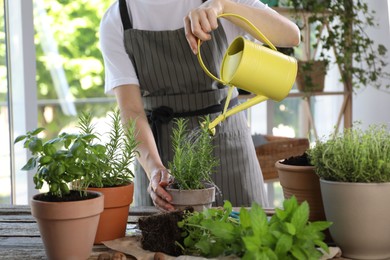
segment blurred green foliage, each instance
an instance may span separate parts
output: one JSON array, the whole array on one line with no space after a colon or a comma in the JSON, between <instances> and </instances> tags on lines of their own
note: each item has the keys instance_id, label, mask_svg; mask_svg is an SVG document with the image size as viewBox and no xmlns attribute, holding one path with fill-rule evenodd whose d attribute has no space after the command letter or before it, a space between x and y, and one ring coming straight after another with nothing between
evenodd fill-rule
<instances>
[{"instance_id":1,"label":"blurred green foliage","mask_svg":"<svg viewBox=\"0 0 390 260\"><path fill-rule=\"evenodd\" d=\"M57 45L60 58L54 61L55 65L63 68L70 91L76 100L81 99L101 97L106 97L104 93L104 72L103 59L99 47L99 27L100 21L105 11L114 1L100 0L43 0L43 5L48 17L44 22L52 35L47 35L54 38ZM37 74L36 79L38 90L38 100L55 100L59 98L55 89L53 80L50 71L50 63L53 63L53 58L45 54L42 46L42 42L45 38L41 35L37 15L36 1L34 4L34 18L35 34L34 38L36 50L36 64ZM40 105L38 113L39 119L38 125L44 127L49 131L49 135L56 135L58 131L69 123L77 121L77 115L73 116L68 116L64 115L59 105L55 104L49 104L45 105ZM4 26L3 1L1 1L0 26L1 30L0 35L0 82L6 82L6 42L4 30ZM102 115L112 108L112 103L95 104L91 102L76 104L77 114L85 110L94 110L94 115ZM53 120L49 122L44 119L43 112L49 105L53 111ZM6 101L6 84L1 84L0 91L0 101Z\"/></svg>"}]
</instances>

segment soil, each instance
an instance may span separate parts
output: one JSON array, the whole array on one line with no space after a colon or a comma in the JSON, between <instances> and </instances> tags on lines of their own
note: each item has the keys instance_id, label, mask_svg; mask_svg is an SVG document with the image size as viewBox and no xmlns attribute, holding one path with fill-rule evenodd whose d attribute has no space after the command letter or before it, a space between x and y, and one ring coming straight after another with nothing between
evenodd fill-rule
<instances>
[{"instance_id":1,"label":"soil","mask_svg":"<svg viewBox=\"0 0 390 260\"><path fill-rule=\"evenodd\" d=\"M309 158L307 153L306 152L301 155L289 157L290 158L285 159L279 163L281 163L287 165L304 166L312 166L314 165L310 164Z\"/></svg>"},{"instance_id":2,"label":"soil","mask_svg":"<svg viewBox=\"0 0 390 260\"><path fill-rule=\"evenodd\" d=\"M170 255L174 256L178 256L182 254L182 250L176 243L176 241L182 244L183 240L181 236L181 231L178 226L177 223L183 219L184 215L184 211L193 211L193 209L189 208L183 211L176 211L164 213L160 213L145 217L139 218L138 222L138 226L141 231L142 236L141 241L141 245L143 249L148 250L154 252L161 252Z\"/></svg>"},{"instance_id":3,"label":"soil","mask_svg":"<svg viewBox=\"0 0 390 260\"><path fill-rule=\"evenodd\" d=\"M65 195L61 196L63 197L54 196L48 193L43 193L37 195L33 198L40 201L53 202L64 202L77 201L90 199L98 197L98 194L88 192L84 197L84 194L79 191L71 190L69 194Z\"/></svg>"}]
</instances>

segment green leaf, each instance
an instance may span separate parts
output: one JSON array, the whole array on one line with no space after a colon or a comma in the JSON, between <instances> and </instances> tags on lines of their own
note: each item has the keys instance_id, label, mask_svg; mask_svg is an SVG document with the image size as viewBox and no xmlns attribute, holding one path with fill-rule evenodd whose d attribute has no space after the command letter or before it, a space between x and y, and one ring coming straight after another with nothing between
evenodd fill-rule
<instances>
[{"instance_id":1,"label":"green leaf","mask_svg":"<svg viewBox=\"0 0 390 260\"><path fill-rule=\"evenodd\" d=\"M43 150L46 155L51 155L55 154L56 150L56 149L52 143L45 143L43 146Z\"/></svg>"},{"instance_id":2,"label":"green leaf","mask_svg":"<svg viewBox=\"0 0 390 260\"><path fill-rule=\"evenodd\" d=\"M303 260L308 258L307 257L302 248L301 248L297 246L293 246L291 249L291 251L292 255L296 258L295 259Z\"/></svg>"},{"instance_id":3,"label":"green leaf","mask_svg":"<svg viewBox=\"0 0 390 260\"><path fill-rule=\"evenodd\" d=\"M325 230L331 226L332 224L332 222L324 221L315 221L310 223L310 227L314 228L312 229L316 231L321 231Z\"/></svg>"},{"instance_id":4,"label":"green leaf","mask_svg":"<svg viewBox=\"0 0 390 260\"><path fill-rule=\"evenodd\" d=\"M242 239L244 243L246 250L252 252L256 252L260 249L261 245L261 242L259 238L254 236L244 236L246 237L242 237Z\"/></svg>"},{"instance_id":5,"label":"green leaf","mask_svg":"<svg viewBox=\"0 0 390 260\"><path fill-rule=\"evenodd\" d=\"M208 219L201 222L202 226L203 226L209 230L214 235L228 241L234 240L234 229L233 224L224 222L216 222Z\"/></svg>"},{"instance_id":6,"label":"green leaf","mask_svg":"<svg viewBox=\"0 0 390 260\"><path fill-rule=\"evenodd\" d=\"M29 142L28 147L30 151L34 154L41 151L42 149L42 140L41 140L37 138L33 138L31 142Z\"/></svg>"},{"instance_id":7,"label":"green leaf","mask_svg":"<svg viewBox=\"0 0 390 260\"><path fill-rule=\"evenodd\" d=\"M275 209L275 214L279 219L283 221L284 220L288 217L288 215L286 211L278 208Z\"/></svg>"},{"instance_id":8,"label":"green leaf","mask_svg":"<svg viewBox=\"0 0 390 260\"><path fill-rule=\"evenodd\" d=\"M195 242L192 238L192 236L189 236L185 237L183 242L185 246L185 247L190 248L194 246L196 242L196 240Z\"/></svg>"},{"instance_id":9,"label":"green leaf","mask_svg":"<svg viewBox=\"0 0 390 260\"><path fill-rule=\"evenodd\" d=\"M285 223L284 224L284 225L288 233L288 234L293 235L297 234L296 233L296 229L294 225L288 222L287 222Z\"/></svg>"},{"instance_id":10,"label":"green leaf","mask_svg":"<svg viewBox=\"0 0 390 260\"><path fill-rule=\"evenodd\" d=\"M205 239L203 239L199 241L195 244L195 247L201 250L201 252L205 255L209 255L211 250L211 245L209 241Z\"/></svg>"},{"instance_id":11,"label":"green leaf","mask_svg":"<svg viewBox=\"0 0 390 260\"><path fill-rule=\"evenodd\" d=\"M34 169L36 166L36 159L32 157L33 158L30 158L26 164L22 167L22 170L26 171Z\"/></svg>"},{"instance_id":12,"label":"green leaf","mask_svg":"<svg viewBox=\"0 0 390 260\"><path fill-rule=\"evenodd\" d=\"M15 139L14 144L16 144L16 143L21 141L25 139L26 139L27 136L25 135L21 135L19 136Z\"/></svg>"},{"instance_id":13,"label":"green leaf","mask_svg":"<svg viewBox=\"0 0 390 260\"><path fill-rule=\"evenodd\" d=\"M65 183L61 183L60 185L60 189L62 194L69 194L70 192L68 185Z\"/></svg>"},{"instance_id":14,"label":"green leaf","mask_svg":"<svg viewBox=\"0 0 390 260\"><path fill-rule=\"evenodd\" d=\"M225 210L226 211L229 213L233 212L232 211L232 205L230 201L226 200L225 199L223 207Z\"/></svg>"},{"instance_id":15,"label":"green leaf","mask_svg":"<svg viewBox=\"0 0 390 260\"><path fill-rule=\"evenodd\" d=\"M104 154L106 151L106 147L100 144L97 144L93 146L97 154Z\"/></svg>"},{"instance_id":16,"label":"green leaf","mask_svg":"<svg viewBox=\"0 0 390 260\"><path fill-rule=\"evenodd\" d=\"M250 217L252 225L252 228L255 235L260 237L266 233L267 233L268 229L268 222L267 217L263 209L256 203L254 203L251 208L250 213Z\"/></svg>"},{"instance_id":17,"label":"green leaf","mask_svg":"<svg viewBox=\"0 0 390 260\"><path fill-rule=\"evenodd\" d=\"M314 240L314 244L318 246L324 250L325 252L329 253L329 249L327 244L320 240Z\"/></svg>"},{"instance_id":18,"label":"green leaf","mask_svg":"<svg viewBox=\"0 0 390 260\"><path fill-rule=\"evenodd\" d=\"M251 227L251 221L249 213L247 209L243 208L241 208L240 211L240 224L243 229L246 229Z\"/></svg>"},{"instance_id":19,"label":"green leaf","mask_svg":"<svg viewBox=\"0 0 390 260\"><path fill-rule=\"evenodd\" d=\"M39 128L38 128L32 131L31 134L32 135L37 135L41 132L45 130L45 128L41 128L43 127Z\"/></svg>"},{"instance_id":20,"label":"green leaf","mask_svg":"<svg viewBox=\"0 0 390 260\"><path fill-rule=\"evenodd\" d=\"M225 245L221 243L217 243L219 242L215 243L211 246L210 255L210 257L217 257L223 255L223 254L225 250Z\"/></svg>"},{"instance_id":21,"label":"green leaf","mask_svg":"<svg viewBox=\"0 0 390 260\"><path fill-rule=\"evenodd\" d=\"M293 213L298 206L298 203L295 196L292 196L292 197L288 199L283 201L283 208L287 215L289 215Z\"/></svg>"},{"instance_id":22,"label":"green leaf","mask_svg":"<svg viewBox=\"0 0 390 260\"><path fill-rule=\"evenodd\" d=\"M43 165L47 164L52 161L52 157L50 156L43 156L39 158L39 163Z\"/></svg>"},{"instance_id":23,"label":"green leaf","mask_svg":"<svg viewBox=\"0 0 390 260\"><path fill-rule=\"evenodd\" d=\"M305 201L302 203L301 203L293 214L291 220L291 224L293 224L298 232L300 232L300 230L302 230L308 221L309 215L309 207L307 202Z\"/></svg>"},{"instance_id":24,"label":"green leaf","mask_svg":"<svg viewBox=\"0 0 390 260\"><path fill-rule=\"evenodd\" d=\"M275 249L275 253L279 256L280 259L282 259L282 257L287 255L287 252L291 249L293 244L293 240L292 237L286 234L283 234L279 239L277 242Z\"/></svg>"}]
</instances>

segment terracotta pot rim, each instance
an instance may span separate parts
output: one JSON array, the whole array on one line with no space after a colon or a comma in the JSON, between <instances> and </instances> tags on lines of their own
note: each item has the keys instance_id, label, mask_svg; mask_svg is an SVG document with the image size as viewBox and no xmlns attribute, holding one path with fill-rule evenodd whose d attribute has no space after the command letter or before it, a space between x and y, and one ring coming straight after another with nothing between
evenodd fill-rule
<instances>
[{"instance_id":1,"label":"terracotta pot rim","mask_svg":"<svg viewBox=\"0 0 390 260\"><path fill-rule=\"evenodd\" d=\"M126 187L133 184L134 186L134 182L128 182L130 183L120 185L105 187L107 186L99 187L89 186L88 189L90 188L93 189L103 189L101 188L108 189L113 188Z\"/></svg>"},{"instance_id":2,"label":"terracotta pot rim","mask_svg":"<svg viewBox=\"0 0 390 260\"><path fill-rule=\"evenodd\" d=\"M112 187L105 187L99 188L91 187L86 190L97 191L105 195L105 199L104 204L105 208L111 208L127 206L131 204L133 200L134 190L134 184L133 182L127 185Z\"/></svg>"},{"instance_id":3,"label":"terracotta pot rim","mask_svg":"<svg viewBox=\"0 0 390 260\"><path fill-rule=\"evenodd\" d=\"M89 190L85 190L89 193L95 194L99 195L96 197L82 200L66 201L55 201L57 202L45 201L36 199L36 197L47 193L40 193L33 195L32 199L31 197L31 203L32 201L37 202L43 205L45 204L62 203L72 203L82 201L86 201L90 200L95 199L104 195L104 194L98 191Z\"/></svg>"},{"instance_id":4,"label":"terracotta pot rim","mask_svg":"<svg viewBox=\"0 0 390 260\"><path fill-rule=\"evenodd\" d=\"M88 216L96 215L100 215L104 208L104 196L101 192L89 191L88 192L99 194L99 196L83 200L72 201L56 202L51 202L38 200L34 199L38 194L33 196L31 200L31 213L35 218L40 219L50 219L54 220L73 219L84 218Z\"/></svg>"},{"instance_id":5,"label":"terracotta pot rim","mask_svg":"<svg viewBox=\"0 0 390 260\"><path fill-rule=\"evenodd\" d=\"M275 163L275 167L278 169L285 169L287 168L292 170L292 171L296 170L297 171L301 171L302 168L309 170L314 170L315 168L315 166L305 165L307 166L299 165L291 165L280 163L284 160L280 160Z\"/></svg>"}]
</instances>

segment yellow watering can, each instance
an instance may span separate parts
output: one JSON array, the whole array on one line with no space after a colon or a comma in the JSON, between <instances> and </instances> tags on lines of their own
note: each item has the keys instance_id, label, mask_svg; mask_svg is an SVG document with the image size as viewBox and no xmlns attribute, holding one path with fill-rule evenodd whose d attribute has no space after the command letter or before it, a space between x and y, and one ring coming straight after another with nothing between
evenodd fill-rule
<instances>
[{"instance_id":1,"label":"yellow watering can","mask_svg":"<svg viewBox=\"0 0 390 260\"><path fill-rule=\"evenodd\" d=\"M230 16L236 17L247 23L258 35L263 42L267 44L270 48L265 47L261 45L248 40L241 36L237 37L230 45L227 50L222 61L220 72L221 79L211 74L204 64L200 52L200 40L198 40L198 60L202 68L208 76L225 85L229 86L229 88L223 113L213 120L209 125L209 129L214 135L216 126L228 117L268 99L279 101L283 100L289 93L295 81L297 73L297 63L296 59L277 51L276 47L247 19L237 14L225 13L217 17ZM234 87L240 88L256 95L256 96L237 106L227 111Z\"/></svg>"}]
</instances>

